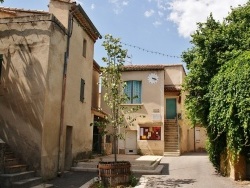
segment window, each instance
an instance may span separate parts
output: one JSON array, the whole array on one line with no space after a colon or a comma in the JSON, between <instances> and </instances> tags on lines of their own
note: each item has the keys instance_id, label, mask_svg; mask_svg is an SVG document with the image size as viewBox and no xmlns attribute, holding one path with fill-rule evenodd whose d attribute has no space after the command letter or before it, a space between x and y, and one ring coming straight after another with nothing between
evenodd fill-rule
<instances>
[{"instance_id":1,"label":"window","mask_svg":"<svg viewBox=\"0 0 250 188\"><path fill-rule=\"evenodd\" d=\"M87 42L85 38L83 41L83 54L81 54L85 57L86 57L87 47Z\"/></svg>"},{"instance_id":2,"label":"window","mask_svg":"<svg viewBox=\"0 0 250 188\"><path fill-rule=\"evenodd\" d=\"M126 86L124 90L125 94L128 96L129 100L128 99L127 104L140 104L141 102L141 81L137 81L133 80L134 81L126 81Z\"/></svg>"},{"instance_id":3,"label":"window","mask_svg":"<svg viewBox=\"0 0 250 188\"><path fill-rule=\"evenodd\" d=\"M84 102L84 92L85 84L85 80L81 79L80 92L80 101L83 102Z\"/></svg>"},{"instance_id":4,"label":"window","mask_svg":"<svg viewBox=\"0 0 250 188\"><path fill-rule=\"evenodd\" d=\"M140 140L161 140L161 127L140 127Z\"/></svg>"}]
</instances>

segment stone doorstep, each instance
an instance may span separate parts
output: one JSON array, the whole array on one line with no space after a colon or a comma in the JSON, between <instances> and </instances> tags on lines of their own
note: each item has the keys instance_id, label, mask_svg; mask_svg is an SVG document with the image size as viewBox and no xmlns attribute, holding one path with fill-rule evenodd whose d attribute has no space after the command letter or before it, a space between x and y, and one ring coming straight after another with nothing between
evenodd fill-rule
<instances>
[{"instance_id":1,"label":"stone doorstep","mask_svg":"<svg viewBox=\"0 0 250 188\"><path fill-rule=\"evenodd\" d=\"M6 179L6 181L15 182L13 181L18 181L22 179L26 179L29 178L34 177L35 172L33 171L27 171L23 172L10 174L1 174L0 177Z\"/></svg>"},{"instance_id":2,"label":"stone doorstep","mask_svg":"<svg viewBox=\"0 0 250 188\"><path fill-rule=\"evenodd\" d=\"M23 172L27 170L27 165L21 164L17 164L19 165L6 166L5 169L5 173L8 174L14 173Z\"/></svg>"},{"instance_id":3,"label":"stone doorstep","mask_svg":"<svg viewBox=\"0 0 250 188\"><path fill-rule=\"evenodd\" d=\"M26 179L15 182L14 182L11 184L15 187L31 187L36 185L42 182L42 178L40 177L34 177L32 178Z\"/></svg>"},{"instance_id":4,"label":"stone doorstep","mask_svg":"<svg viewBox=\"0 0 250 188\"><path fill-rule=\"evenodd\" d=\"M37 185L30 188L52 188L55 186L52 184L39 184L41 185Z\"/></svg>"}]
</instances>

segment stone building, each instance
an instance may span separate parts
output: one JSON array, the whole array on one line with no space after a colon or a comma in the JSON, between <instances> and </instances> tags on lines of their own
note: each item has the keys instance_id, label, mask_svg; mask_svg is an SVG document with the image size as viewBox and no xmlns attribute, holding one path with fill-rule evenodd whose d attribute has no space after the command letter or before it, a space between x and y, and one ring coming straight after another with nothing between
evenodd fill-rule
<instances>
[{"instance_id":1,"label":"stone building","mask_svg":"<svg viewBox=\"0 0 250 188\"><path fill-rule=\"evenodd\" d=\"M127 126L127 128L119 128L120 132L123 136L124 140L122 139L118 141L118 153L123 154L136 154L171 155L178 156L182 153L193 151L197 151L204 150L206 136L205 129L200 127L192 128L187 118L186 118L184 105L185 95L181 90L184 79L186 75L184 68L181 64L165 65L131 65L125 66L122 74L122 78L126 83L125 93L129 96L130 100L122 106L140 106L140 110L130 115L134 118L136 117L136 121L134 122L134 126ZM107 106L103 105L104 111L108 111Z\"/></svg>"},{"instance_id":2,"label":"stone building","mask_svg":"<svg viewBox=\"0 0 250 188\"><path fill-rule=\"evenodd\" d=\"M73 159L88 155L92 152L93 132L93 127L89 125L93 122L93 117L92 100L99 100L92 97L93 67L94 45L97 39L102 37L81 6L66 0L51 0L49 6L49 12L41 11L35 11L11 8L0 7L0 79L0 138L8 144L15 153L40 174L45 178L51 178L71 167Z\"/></svg>"}]
</instances>

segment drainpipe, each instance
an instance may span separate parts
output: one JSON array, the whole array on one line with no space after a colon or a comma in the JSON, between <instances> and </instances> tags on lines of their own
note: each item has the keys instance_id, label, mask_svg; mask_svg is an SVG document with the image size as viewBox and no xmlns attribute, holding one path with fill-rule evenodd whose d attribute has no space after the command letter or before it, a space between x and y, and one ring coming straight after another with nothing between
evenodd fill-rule
<instances>
[{"instance_id":1,"label":"drainpipe","mask_svg":"<svg viewBox=\"0 0 250 188\"><path fill-rule=\"evenodd\" d=\"M61 107L60 120L59 139L59 145L58 156L58 160L57 175L60 176L63 172L62 164L60 164L62 161L63 143L63 137L64 119L65 101L66 86L67 72L67 68L69 60L69 54L70 38L72 34L73 26L73 16L72 14L75 10L72 12L69 11L68 16L68 28L67 37L66 50L64 60L63 76L62 85L62 92Z\"/></svg>"}]
</instances>

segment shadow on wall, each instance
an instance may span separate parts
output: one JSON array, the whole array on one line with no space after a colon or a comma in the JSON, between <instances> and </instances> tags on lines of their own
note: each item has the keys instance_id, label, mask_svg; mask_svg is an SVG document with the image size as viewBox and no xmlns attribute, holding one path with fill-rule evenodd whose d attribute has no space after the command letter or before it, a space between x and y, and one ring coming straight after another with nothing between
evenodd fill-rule
<instances>
[{"instance_id":1,"label":"shadow on wall","mask_svg":"<svg viewBox=\"0 0 250 188\"><path fill-rule=\"evenodd\" d=\"M34 167L40 167L40 160L38 155L41 149L41 140L43 111L45 87L45 80L46 82L45 74L42 68L41 62L31 54L36 50L39 51L39 49L35 49L35 47L28 43L24 36L22 36L25 40L22 42L25 44L12 44L13 48L9 48L8 53L4 54L4 62L2 67L2 71L0 87L0 137L11 146L11 148L17 152L26 151L22 153L22 158L32 163Z\"/></svg>"}]
</instances>

